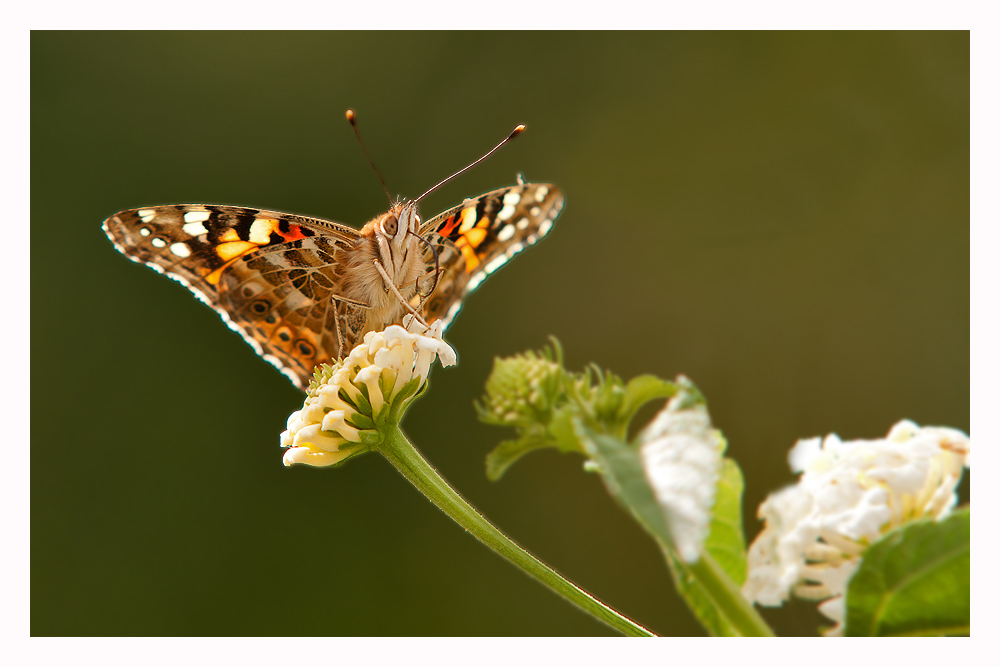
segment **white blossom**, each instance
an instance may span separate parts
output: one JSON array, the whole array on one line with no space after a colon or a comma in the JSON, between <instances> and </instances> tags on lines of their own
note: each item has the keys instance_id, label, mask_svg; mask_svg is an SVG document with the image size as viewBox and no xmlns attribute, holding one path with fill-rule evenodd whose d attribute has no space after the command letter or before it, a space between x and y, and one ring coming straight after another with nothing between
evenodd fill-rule
<instances>
[{"instance_id":1,"label":"white blossom","mask_svg":"<svg viewBox=\"0 0 1000 667\"><path fill-rule=\"evenodd\" d=\"M683 393L671 399L640 436L640 454L646 476L663 511L671 537L681 558L690 563L697 561L710 526L721 460L722 440L718 432L712 428L707 410L702 406L681 406L691 398Z\"/></svg>"},{"instance_id":2,"label":"white blossom","mask_svg":"<svg viewBox=\"0 0 1000 667\"><path fill-rule=\"evenodd\" d=\"M956 489L964 468L969 466L970 441L967 435L953 428L921 427L905 419L894 426L885 439L843 442L835 435L798 441L787 457L793 472L802 473L797 484L771 494L757 512L766 524L748 551L748 577L742 591L749 600L767 606L779 606L791 595L805 599L824 601L818 609L837 624L828 634L840 634L845 612L844 592L867 547L891 530L913 520L925 518L940 519L948 515L957 503Z\"/></svg>"},{"instance_id":3,"label":"white blossom","mask_svg":"<svg viewBox=\"0 0 1000 667\"><path fill-rule=\"evenodd\" d=\"M284 464L305 463L316 466L325 466L335 464L361 450L356 443L362 443L362 430L369 429L392 404L404 387L416 377L418 383L412 395L423 389L431 363L437 357L445 367L456 364L455 351L441 339L442 326L440 320L428 329L408 318L403 321L407 326L392 325L380 332L368 332L360 343L342 360L334 363L323 384L310 390L302 409L293 413L288 419L287 428L280 436L280 445L288 449L283 458Z\"/></svg>"}]
</instances>

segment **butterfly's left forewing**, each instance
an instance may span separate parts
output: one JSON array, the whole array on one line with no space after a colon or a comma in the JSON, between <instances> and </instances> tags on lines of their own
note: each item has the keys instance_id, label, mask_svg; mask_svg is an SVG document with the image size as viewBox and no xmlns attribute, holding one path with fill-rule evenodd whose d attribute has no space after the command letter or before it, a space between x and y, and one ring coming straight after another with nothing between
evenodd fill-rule
<instances>
[{"instance_id":1,"label":"butterfly's left forewing","mask_svg":"<svg viewBox=\"0 0 1000 667\"><path fill-rule=\"evenodd\" d=\"M258 209L210 205L170 205L128 210L117 213L105 221L104 230L117 249L130 258L180 282L211 307L261 355L301 387L307 387L314 366L342 355L336 307L331 299L338 277L335 253L353 248L359 233L355 229L324 220Z\"/></svg>"},{"instance_id":2,"label":"butterfly's left forewing","mask_svg":"<svg viewBox=\"0 0 1000 667\"><path fill-rule=\"evenodd\" d=\"M442 318L446 328L457 314L466 295L512 257L548 233L563 206L564 199L559 189L552 184L524 183L483 194L446 211L423 224L421 234L439 248L438 259L441 272L437 286L424 305L422 314L428 323Z\"/></svg>"}]
</instances>

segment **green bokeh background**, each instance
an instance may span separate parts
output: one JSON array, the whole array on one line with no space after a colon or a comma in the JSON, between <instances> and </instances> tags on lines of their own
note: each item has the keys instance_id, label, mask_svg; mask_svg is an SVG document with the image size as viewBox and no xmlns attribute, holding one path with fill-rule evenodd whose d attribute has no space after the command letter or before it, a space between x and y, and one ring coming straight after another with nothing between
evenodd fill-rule
<instances>
[{"instance_id":1,"label":"green bokeh background","mask_svg":"<svg viewBox=\"0 0 1000 667\"><path fill-rule=\"evenodd\" d=\"M845 438L878 437L900 418L969 429L969 33L33 33L31 38L32 250L31 631L33 635L592 635L610 632L494 555L439 513L379 457L366 455L337 470L283 469L277 436L302 395L179 285L118 255L99 229L102 219L123 208L182 202L225 203L290 211L359 225L386 208L385 198L342 115L355 107L368 147L394 194L412 197L482 153L521 122L529 129L507 148L424 200L424 216L514 181L515 174L560 185L568 203L552 234L481 285L447 333L461 363L432 373L432 390L410 410L404 428L433 464L496 525L588 591L660 634L699 634L700 628L677 598L657 548L570 454L532 453L496 484L484 478L484 455L509 433L476 422L471 400L480 394L494 357L538 347L559 336L571 369L594 362L623 376L686 374L699 385L747 478L746 530L757 533L755 509L767 492L792 481L784 456L796 439L835 431ZM782 634L811 634L821 621L811 605L800 603L766 613Z\"/></svg>"}]
</instances>

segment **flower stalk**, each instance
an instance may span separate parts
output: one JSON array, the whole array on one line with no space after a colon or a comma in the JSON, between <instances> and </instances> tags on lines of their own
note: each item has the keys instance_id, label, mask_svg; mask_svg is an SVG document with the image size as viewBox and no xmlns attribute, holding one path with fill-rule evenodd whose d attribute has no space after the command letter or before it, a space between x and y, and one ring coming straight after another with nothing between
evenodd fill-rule
<instances>
[{"instance_id":1,"label":"flower stalk","mask_svg":"<svg viewBox=\"0 0 1000 667\"><path fill-rule=\"evenodd\" d=\"M687 572L699 584L712 600L719 612L736 632L739 637L773 637L774 633L755 608L743 596L740 590L708 553L702 553L696 563L686 563Z\"/></svg>"},{"instance_id":2,"label":"flower stalk","mask_svg":"<svg viewBox=\"0 0 1000 667\"><path fill-rule=\"evenodd\" d=\"M407 439L395 423L383 430L384 438L371 448L382 454L398 471L443 512L492 550L587 613L627 636L655 636L652 632L621 615L563 577L522 548L491 524L454 490L421 455Z\"/></svg>"}]
</instances>

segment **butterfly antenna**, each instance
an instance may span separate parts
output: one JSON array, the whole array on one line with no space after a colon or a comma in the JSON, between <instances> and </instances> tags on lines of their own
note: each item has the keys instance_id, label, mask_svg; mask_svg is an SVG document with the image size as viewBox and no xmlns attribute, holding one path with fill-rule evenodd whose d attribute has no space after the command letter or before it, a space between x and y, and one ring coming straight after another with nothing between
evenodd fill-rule
<instances>
[{"instance_id":1,"label":"butterfly antenna","mask_svg":"<svg viewBox=\"0 0 1000 667\"><path fill-rule=\"evenodd\" d=\"M474 162L440 182L421 195L414 201L419 202L425 196L447 182L475 166L495 152L506 143L512 139L524 130L526 126L522 124L513 129L512 133L490 151Z\"/></svg>"},{"instance_id":2,"label":"butterfly antenna","mask_svg":"<svg viewBox=\"0 0 1000 667\"><path fill-rule=\"evenodd\" d=\"M352 109L348 109L345 114L355 133L364 153L383 186L391 207L393 207L392 198L383 178L369 154L362 140L357 126L356 115Z\"/></svg>"}]
</instances>

